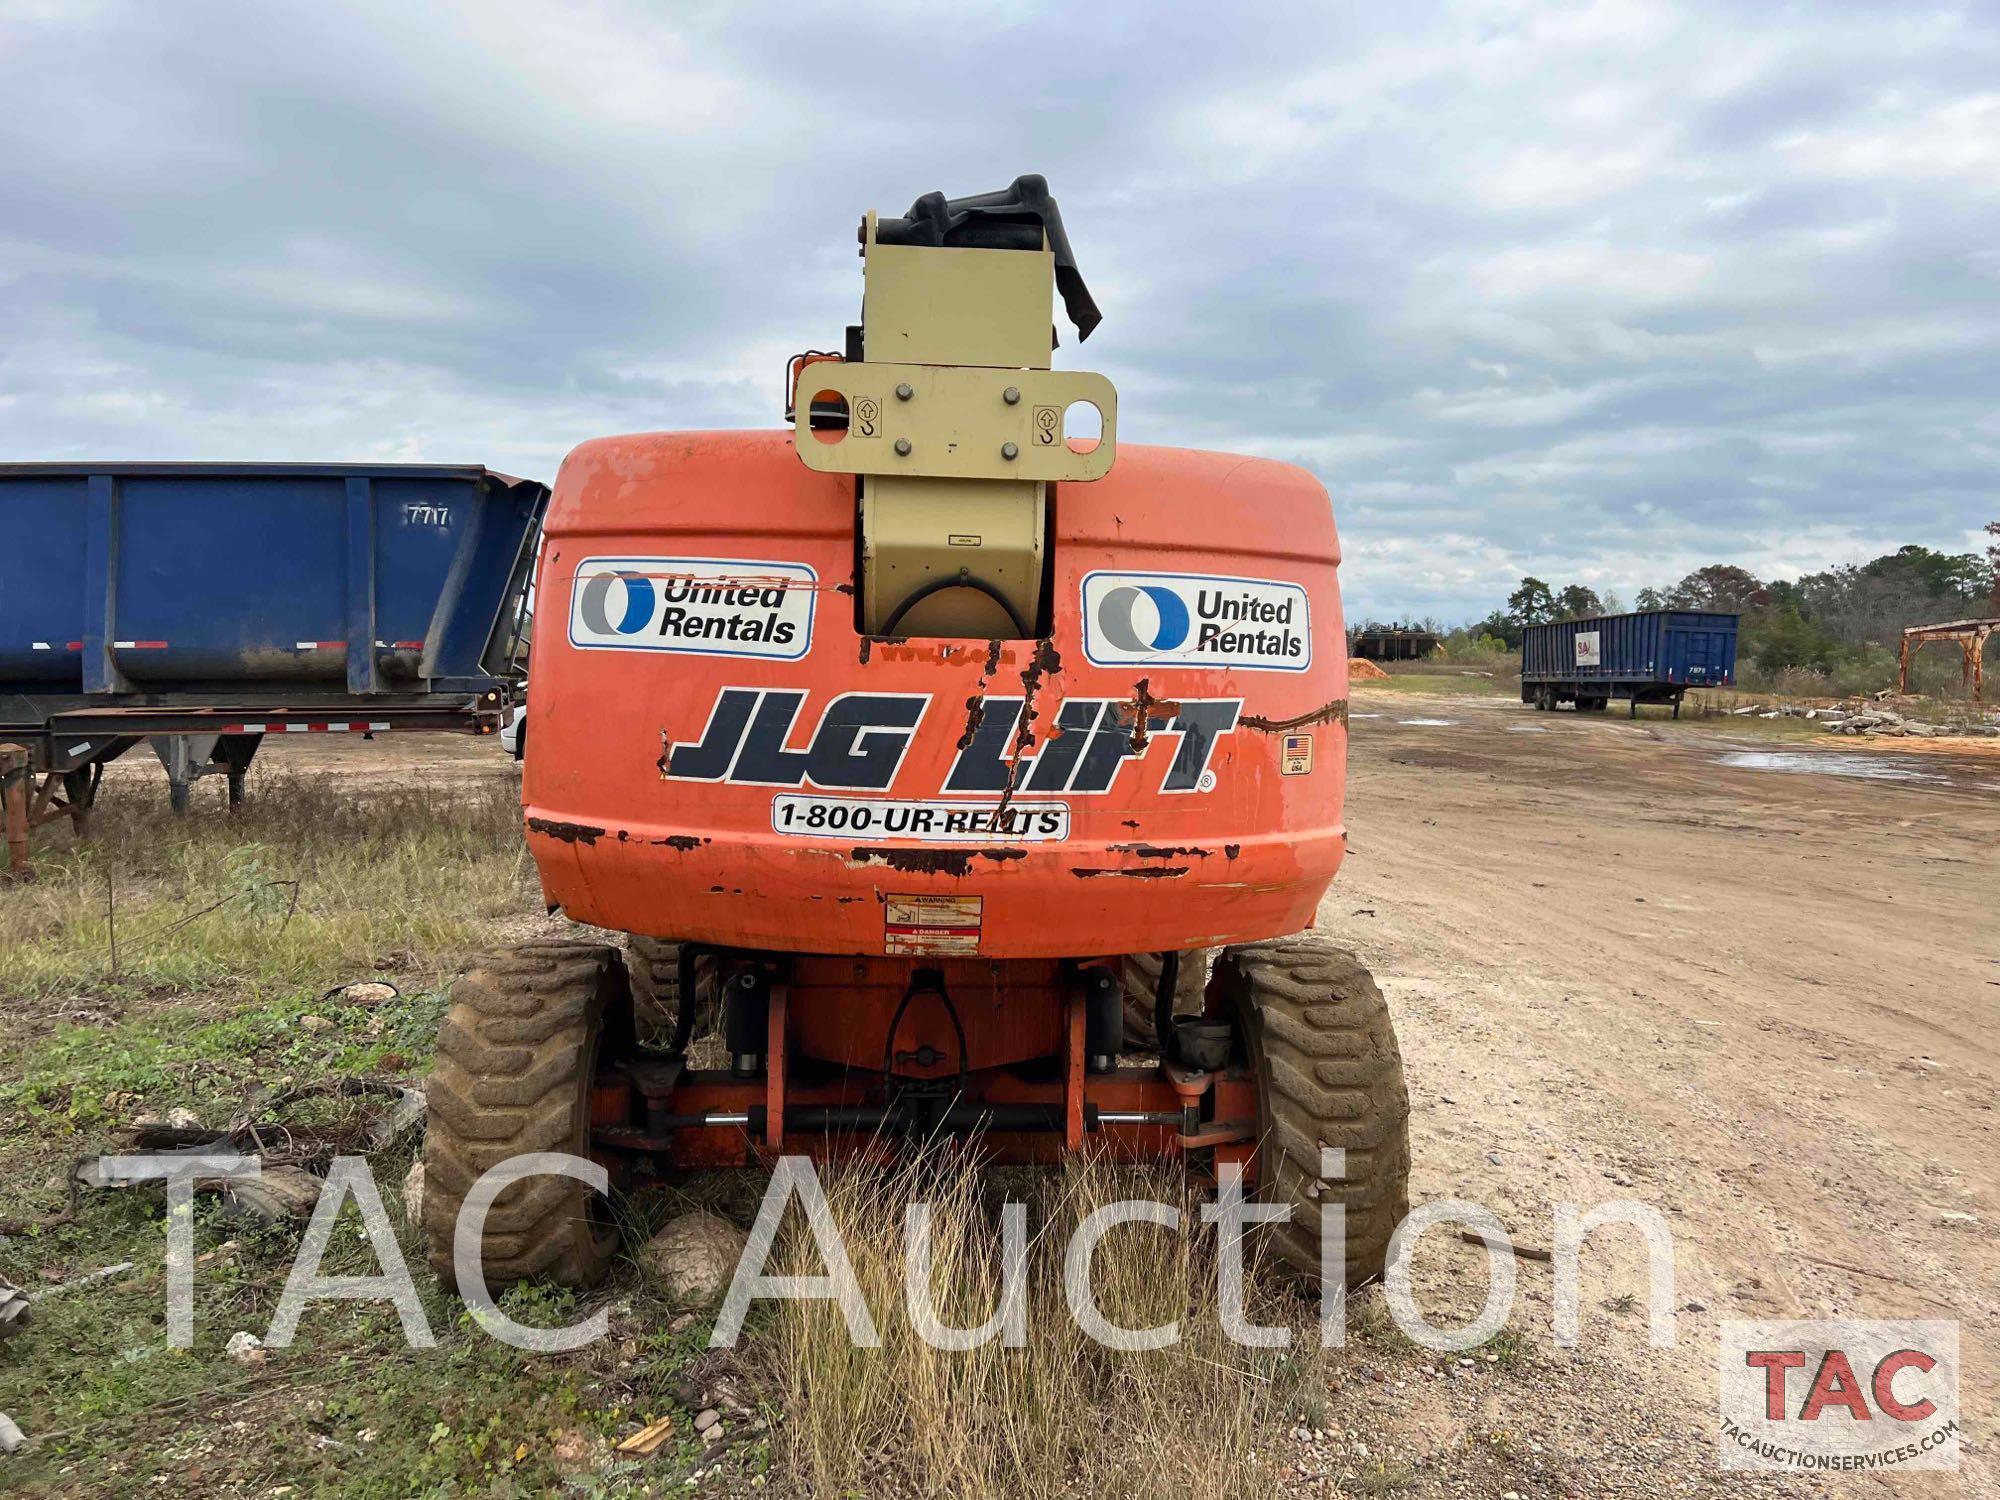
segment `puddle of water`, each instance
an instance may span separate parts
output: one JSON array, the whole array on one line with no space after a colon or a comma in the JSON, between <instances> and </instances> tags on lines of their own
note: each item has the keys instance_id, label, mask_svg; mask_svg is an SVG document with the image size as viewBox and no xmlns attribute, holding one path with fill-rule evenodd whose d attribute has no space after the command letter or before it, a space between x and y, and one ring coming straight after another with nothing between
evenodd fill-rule
<instances>
[{"instance_id":1,"label":"puddle of water","mask_svg":"<svg viewBox=\"0 0 2000 1500\"><path fill-rule=\"evenodd\" d=\"M1547 727L1543 726L1526 725L1524 726L1509 726L1506 732L1515 733L1531 733L1538 734L1550 732Z\"/></svg>"},{"instance_id":2,"label":"puddle of water","mask_svg":"<svg viewBox=\"0 0 2000 1500\"><path fill-rule=\"evenodd\" d=\"M1916 782L1950 785L1950 778L1888 757L1869 754L1853 755L1819 752L1736 752L1720 757L1721 764L1784 773L1829 775L1874 780Z\"/></svg>"},{"instance_id":3,"label":"puddle of water","mask_svg":"<svg viewBox=\"0 0 2000 1500\"><path fill-rule=\"evenodd\" d=\"M1397 721L1402 725L1426 727L1442 727L1455 725L1458 721L1446 719L1424 718L1415 718Z\"/></svg>"},{"instance_id":4,"label":"puddle of water","mask_svg":"<svg viewBox=\"0 0 2000 1500\"><path fill-rule=\"evenodd\" d=\"M1376 719L1382 717L1381 713L1371 712L1364 712L1362 713L1349 713L1349 719Z\"/></svg>"}]
</instances>

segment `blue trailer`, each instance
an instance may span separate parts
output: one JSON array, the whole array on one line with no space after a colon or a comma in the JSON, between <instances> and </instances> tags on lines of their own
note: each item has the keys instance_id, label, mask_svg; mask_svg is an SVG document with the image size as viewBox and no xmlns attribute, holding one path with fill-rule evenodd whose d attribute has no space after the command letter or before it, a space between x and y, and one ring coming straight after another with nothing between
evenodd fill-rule
<instances>
[{"instance_id":1,"label":"blue trailer","mask_svg":"<svg viewBox=\"0 0 2000 1500\"><path fill-rule=\"evenodd\" d=\"M1633 718L1640 703L1672 704L1675 718L1687 689L1733 684L1739 615L1727 611L1655 610L1533 625L1524 630L1521 681L1521 700L1545 711L1570 702L1578 711L1603 711L1614 697L1629 699Z\"/></svg>"},{"instance_id":2,"label":"blue trailer","mask_svg":"<svg viewBox=\"0 0 2000 1500\"><path fill-rule=\"evenodd\" d=\"M66 813L81 824L104 764L146 738L166 765L174 808L185 809L189 783L201 774L226 774L232 803L264 733L373 733L410 729L495 732L520 675L527 590L548 488L475 466L192 463L0 463L0 743L21 746L41 783L32 792L35 821Z\"/></svg>"}]
</instances>

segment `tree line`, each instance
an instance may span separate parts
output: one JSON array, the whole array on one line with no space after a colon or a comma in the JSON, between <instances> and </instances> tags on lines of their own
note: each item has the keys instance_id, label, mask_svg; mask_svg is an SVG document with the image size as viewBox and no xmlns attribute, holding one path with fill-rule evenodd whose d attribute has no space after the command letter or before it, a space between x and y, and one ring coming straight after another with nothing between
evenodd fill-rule
<instances>
[{"instance_id":1,"label":"tree line","mask_svg":"<svg viewBox=\"0 0 2000 1500\"><path fill-rule=\"evenodd\" d=\"M1946 553L1912 543L1863 563L1841 566L1789 579L1763 579L1739 565L1718 563L1699 568L1669 586L1640 588L1630 608L1725 611L1740 614L1738 663L1771 680L1787 674L1815 677L1844 692L1890 679L1904 627L1969 617L2000 616L2000 521L1985 528L1994 541L1982 552ZM1448 649L1496 652L1517 649L1528 625L1623 612L1626 607L1617 595L1574 583L1558 587L1530 575L1510 594L1504 608L1447 635Z\"/></svg>"}]
</instances>

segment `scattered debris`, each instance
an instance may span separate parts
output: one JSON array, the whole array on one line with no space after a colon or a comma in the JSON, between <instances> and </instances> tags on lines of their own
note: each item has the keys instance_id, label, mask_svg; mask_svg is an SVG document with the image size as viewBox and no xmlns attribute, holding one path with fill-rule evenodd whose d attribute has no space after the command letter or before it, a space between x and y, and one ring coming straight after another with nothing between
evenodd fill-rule
<instances>
[{"instance_id":1,"label":"scattered debris","mask_svg":"<svg viewBox=\"0 0 2000 1500\"><path fill-rule=\"evenodd\" d=\"M225 1347L226 1356L240 1364L252 1365L264 1363L268 1358L268 1353L260 1337L248 1331L240 1330L231 1336Z\"/></svg>"},{"instance_id":2,"label":"scattered debris","mask_svg":"<svg viewBox=\"0 0 2000 1500\"><path fill-rule=\"evenodd\" d=\"M1477 1230L1466 1229L1460 1231L1459 1238L1465 1243L1484 1248L1509 1249L1513 1255L1521 1259L1539 1262L1552 1262L1552 1252L1543 1248L1517 1243L1507 1245L1493 1242Z\"/></svg>"},{"instance_id":3,"label":"scattered debris","mask_svg":"<svg viewBox=\"0 0 2000 1500\"><path fill-rule=\"evenodd\" d=\"M1790 704L1747 704L1727 710L1727 716L1755 716L1763 719L1798 718L1822 724L1830 732L1838 734L1922 738L1971 736L1976 737L2000 737L2000 722L1991 715L1939 722L1918 719L1884 704L1884 700L1894 695L1886 690L1837 706Z\"/></svg>"},{"instance_id":4,"label":"scattered debris","mask_svg":"<svg viewBox=\"0 0 2000 1500\"><path fill-rule=\"evenodd\" d=\"M24 1433L8 1414L0 1411L0 1454L12 1454L25 1444L26 1438Z\"/></svg>"},{"instance_id":5,"label":"scattered debris","mask_svg":"<svg viewBox=\"0 0 2000 1500\"><path fill-rule=\"evenodd\" d=\"M318 1201L321 1179L298 1166L282 1165L264 1169L257 1176L225 1179L221 1183L226 1217L239 1221L271 1226L308 1219Z\"/></svg>"},{"instance_id":6,"label":"scattered debris","mask_svg":"<svg viewBox=\"0 0 2000 1500\"><path fill-rule=\"evenodd\" d=\"M164 1119L140 1115L125 1130L132 1149L151 1152L232 1153L259 1158L259 1176L197 1180L196 1192L222 1195L228 1215L242 1221L272 1225L307 1219L318 1199L321 1176L335 1156L388 1151L422 1123L427 1105L422 1091L385 1079L358 1078L327 1081L292 1089L241 1114L223 1129L205 1127L189 1112L175 1110ZM79 1158L71 1170L69 1207L41 1223L61 1223L75 1216L80 1189L132 1188L134 1183L104 1179L95 1155ZM364 1107L330 1119L312 1120L287 1113L304 1101L323 1098L388 1100L386 1107ZM6 1223L0 1233L26 1231Z\"/></svg>"},{"instance_id":7,"label":"scattered debris","mask_svg":"<svg viewBox=\"0 0 2000 1500\"><path fill-rule=\"evenodd\" d=\"M622 1455L641 1457L651 1457L672 1435L674 1423L672 1416L660 1418L629 1436L616 1445L615 1452Z\"/></svg>"},{"instance_id":8,"label":"scattered debris","mask_svg":"<svg viewBox=\"0 0 2000 1500\"><path fill-rule=\"evenodd\" d=\"M656 1277L669 1297L686 1306L705 1306L719 1299L729 1286L748 1238L746 1232L713 1214L697 1211L675 1217L638 1252L639 1262Z\"/></svg>"},{"instance_id":9,"label":"scattered debris","mask_svg":"<svg viewBox=\"0 0 2000 1500\"><path fill-rule=\"evenodd\" d=\"M31 1321L30 1299L24 1291L0 1277L0 1340L4 1340L17 1332Z\"/></svg>"},{"instance_id":10,"label":"scattered debris","mask_svg":"<svg viewBox=\"0 0 2000 1500\"><path fill-rule=\"evenodd\" d=\"M426 1100L421 1091L385 1079L339 1079L292 1089L242 1115L223 1130L134 1121L129 1131L132 1145L142 1150L222 1149L260 1156L266 1172L280 1165L300 1166L310 1171L322 1169L335 1155L387 1150L423 1120ZM357 1118L321 1123L285 1118L284 1111L307 1100L321 1098L357 1099L370 1096L394 1101L386 1108L360 1114Z\"/></svg>"},{"instance_id":11,"label":"scattered debris","mask_svg":"<svg viewBox=\"0 0 2000 1500\"><path fill-rule=\"evenodd\" d=\"M134 1269L136 1263L129 1261L122 1261L81 1275L47 1288L36 1295L36 1300L45 1300L50 1297L65 1294L99 1282L119 1276Z\"/></svg>"},{"instance_id":12,"label":"scattered debris","mask_svg":"<svg viewBox=\"0 0 2000 1500\"><path fill-rule=\"evenodd\" d=\"M367 980L350 982L332 987L320 996L319 1003L367 1007L378 1006L400 997L400 992L396 986L385 981Z\"/></svg>"},{"instance_id":13,"label":"scattered debris","mask_svg":"<svg viewBox=\"0 0 2000 1500\"><path fill-rule=\"evenodd\" d=\"M333 1029L335 1023L326 1017L309 1013L300 1017L298 1024L301 1030L311 1033L322 1033Z\"/></svg>"}]
</instances>

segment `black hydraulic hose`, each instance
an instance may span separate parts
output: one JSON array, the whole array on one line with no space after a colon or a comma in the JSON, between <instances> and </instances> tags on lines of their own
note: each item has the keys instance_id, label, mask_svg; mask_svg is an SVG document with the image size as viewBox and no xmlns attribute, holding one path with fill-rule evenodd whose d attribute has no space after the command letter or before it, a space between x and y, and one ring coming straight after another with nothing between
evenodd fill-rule
<instances>
[{"instance_id":1,"label":"black hydraulic hose","mask_svg":"<svg viewBox=\"0 0 2000 1500\"><path fill-rule=\"evenodd\" d=\"M1168 950L1161 955L1161 964L1155 999L1155 1023L1157 1040L1162 1060L1172 1061L1173 1014L1182 954L1177 950Z\"/></svg>"},{"instance_id":2,"label":"black hydraulic hose","mask_svg":"<svg viewBox=\"0 0 2000 1500\"><path fill-rule=\"evenodd\" d=\"M950 588L965 587L981 592L999 605L1016 631L1015 639L1027 639L1031 633L1003 594L994 585L965 572L945 578L936 579L906 597L888 617L880 634L894 635L897 626L912 607L929 597Z\"/></svg>"},{"instance_id":3,"label":"black hydraulic hose","mask_svg":"<svg viewBox=\"0 0 2000 1500\"><path fill-rule=\"evenodd\" d=\"M684 1057L691 1041L696 1017L696 968L698 952L695 944L682 943L678 951L678 992L675 1024L669 1051L672 1056Z\"/></svg>"},{"instance_id":4,"label":"black hydraulic hose","mask_svg":"<svg viewBox=\"0 0 2000 1500\"><path fill-rule=\"evenodd\" d=\"M912 1000L919 991L935 995L942 1004L954 1030L958 1047L956 1083L961 1097L965 1094L969 1081L969 1048L967 1035L957 1008L948 995L940 971L919 969L913 975L892 1016L885 1041L883 1072L885 1080L894 1077L894 1045L896 1032Z\"/></svg>"}]
</instances>

